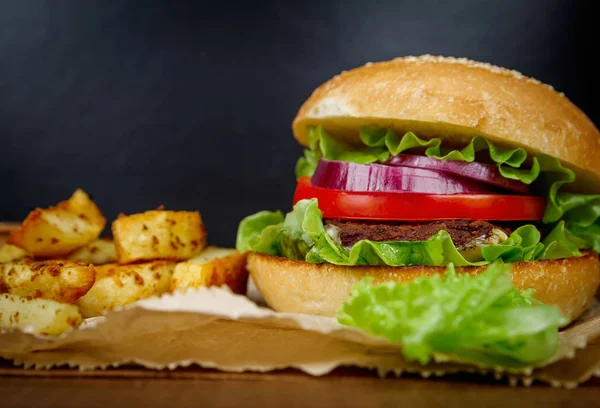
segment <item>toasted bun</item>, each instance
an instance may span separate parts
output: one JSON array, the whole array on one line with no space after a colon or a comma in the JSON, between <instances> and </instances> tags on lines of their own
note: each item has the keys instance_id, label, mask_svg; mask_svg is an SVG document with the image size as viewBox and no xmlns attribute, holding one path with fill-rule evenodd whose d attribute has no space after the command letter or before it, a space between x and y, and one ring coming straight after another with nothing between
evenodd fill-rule
<instances>
[{"instance_id":1,"label":"toasted bun","mask_svg":"<svg viewBox=\"0 0 600 408\"><path fill-rule=\"evenodd\" d=\"M409 282L417 277L445 273L446 267L417 266L413 267L361 266L349 267L329 264L315 264L251 252L248 258L248 268L257 287L263 295L268 305L277 311L312 314L326 316L335 316L354 285L364 278L370 276L375 284L388 281ZM542 302L559 306L562 312L571 319L577 318L590 306L600 283L600 262L596 252L588 252L580 257L552 260L513 263L511 272L514 285L520 289L532 288L536 290L535 297ZM456 272L475 274L483 272L486 267L459 267Z\"/></svg>"},{"instance_id":2,"label":"toasted bun","mask_svg":"<svg viewBox=\"0 0 600 408\"><path fill-rule=\"evenodd\" d=\"M588 117L564 96L550 87L517 72L463 59L428 56L398 58L390 61L366 65L338 75L318 88L300 109L293 123L294 136L302 145L307 145L307 127L323 125L328 131L349 142L358 143L358 128L364 125L394 128L400 135L409 130L424 138L441 137L458 147L477 134L501 145L525 148L530 154L543 153L560 159L564 165L573 170L577 177L573 188L582 192L600 192L600 133Z\"/></svg>"}]
</instances>

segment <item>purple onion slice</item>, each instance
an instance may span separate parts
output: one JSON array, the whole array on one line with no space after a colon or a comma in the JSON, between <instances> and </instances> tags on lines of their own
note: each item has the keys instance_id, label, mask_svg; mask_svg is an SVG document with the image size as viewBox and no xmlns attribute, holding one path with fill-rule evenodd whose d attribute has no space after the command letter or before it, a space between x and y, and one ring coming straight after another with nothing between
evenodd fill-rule
<instances>
[{"instance_id":1,"label":"purple onion slice","mask_svg":"<svg viewBox=\"0 0 600 408\"><path fill-rule=\"evenodd\" d=\"M461 176L468 179L477 181L513 191L526 194L530 193L530 186L518 180L514 180L503 177L496 166L482 163L472 162L465 162L454 160L441 160L431 157L405 154L402 154L391 157L386 163L386 165L426 169L438 171L453 175Z\"/></svg>"},{"instance_id":2,"label":"purple onion slice","mask_svg":"<svg viewBox=\"0 0 600 408\"><path fill-rule=\"evenodd\" d=\"M321 159L311 180L313 186L337 190L357 192L394 192L432 194L486 194L498 192L494 186L442 171L395 165L370 164L366 165L348 162L334 161Z\"/></svg>"}]
</instances>

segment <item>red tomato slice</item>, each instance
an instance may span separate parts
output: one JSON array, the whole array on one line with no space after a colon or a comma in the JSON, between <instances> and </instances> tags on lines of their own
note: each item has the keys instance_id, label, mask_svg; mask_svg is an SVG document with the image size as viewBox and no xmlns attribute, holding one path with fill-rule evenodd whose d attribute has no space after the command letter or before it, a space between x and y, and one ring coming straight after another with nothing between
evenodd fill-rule
<instances>
[{"instance_id":1,"label":"red tomato slice","mask_svg":"<svg viewBox=\"0 0 600 408\"><path fill-rule=\"evenodd\" d=\"M461 219L498 221L542 220L547 203L543 198L532 196L489 194L479 194L441 195L406 193L372 192L350 192L327 189L311 186L310 177L301 177L298 182L294 197L294 204L303 199L314 198L318 199L320 209L323 213L324 218L346 219L414 221Z\"/></svg>"}]
</instances>

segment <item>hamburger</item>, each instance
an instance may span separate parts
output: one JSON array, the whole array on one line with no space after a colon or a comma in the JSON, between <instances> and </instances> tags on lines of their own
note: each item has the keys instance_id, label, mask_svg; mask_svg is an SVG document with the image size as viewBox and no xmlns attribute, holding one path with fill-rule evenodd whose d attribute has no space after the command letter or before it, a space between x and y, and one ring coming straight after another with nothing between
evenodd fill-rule
<instances>
[{"instance_id":1,"label":"hamburger","mask_svg":"<svg viewBox=\"0 0 600 408\"><path fill-rule=\"evenodd\" d=\"M391 281L407 283L418 277L442 275L451 264L458 274L478 275L494 262L510 265L510 277L517 290L534 289L537 301L556 306L569 321L581 315L592 303L600 282L600 134L589 118L563 95L547 85L511 70L464 59L424 56L373 63L339 74L316 89L298 111L292 126L294 138L306 148L296 167L297 184L291 212L262 211L247 217L239 224L237 250L248 251L248 270L269 306L278 311L335 316L351 291L363 278L369 277L375 285Z\"/></svg>"}]
</instances>

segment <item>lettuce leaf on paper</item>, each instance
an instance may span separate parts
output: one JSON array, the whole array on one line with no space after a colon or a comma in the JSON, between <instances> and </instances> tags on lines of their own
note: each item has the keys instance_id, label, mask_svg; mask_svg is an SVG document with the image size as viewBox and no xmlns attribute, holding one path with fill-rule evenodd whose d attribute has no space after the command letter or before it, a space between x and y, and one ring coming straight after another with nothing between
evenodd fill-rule
<instances>
[{"instance_id":1,"label":"lettuce leaf on paper","mask_svg":"<svg viewBox=\"0 0 600 408\"><path fill-rule=\"evenodd\" d=\"M462 361L472 362L484 366L498 366L516 368L540 364L552 358L559 348L558 329L568 323L568 319L562 315L557 307L542 304L534 299L532 290L520 292L512 285L508 265L498 262L490 265L484 273L474 276L456 273L452 264L444 276L438 275L417 278L411 284L385 283L374 287L367 278L354 287L338 314L338 321L345 325L359 328L374 335L382 336L393 342L402 344L404 357L408 360L425 364L433 358L435 353L457 357Z\"/></svg>"},{"instance_id":2,"label":"lettuce leaf on paper","mask_svg":"<svg viewBox=\"0 0 600 408\"><path fill-rule=\"evenodd\" d=\"M562 242L555 244L545 239L544 244L547 248L541 259L549 259L560 251L569 256L578 256L581 249L592 249L600 253L600 194L595 195L560 192L561 186L575 181L575 174L563 166L558 159L542 154L531 157L529 161L527 152L523 148L509 149L500 147L480 136L473 137L465 147L459 150L444 148L440 138L422 139L410 131L400 138L390 129L367 127L360 128L360 138L363 146L351 146L338 141L321 126L309 129L309 148L299 160L296 167L297 177L312 175L321 157L331 160L349 161L364 164L388 161L391 156L416 149L427 156L443 160L475 161L477 155L487 155L491 161L497 165L500 172L504 177L521 181L526 184L532 184L535 190L545 193L547 200L547 206L543 221L564 232L552 233L548 236L561 236ZM530 168L521 167L526 163L530 163ZM538 259L532 256L530 260ZM565 224L560 224L561 219Z\"/></svg>"},{"instance_id":3,"label":"lettuce leaf on paper","mask_svg":"<svg viewBox=\"0 0 600 408\"><path fill-rule=\"evenodd\" d=\"M528 261L559 258L578 255L580 246L586 246L583 240L576 238L578 244L573 243L572 236L564 229L564 223L559 223L557 228L541 243L541 233L534 225L524 225L515 230L504 243L482 247L482 261L470 262L457 250L449 234L445 231L441 231L426 241L406 241L378 242L367 240L358 241L349 250L343 247L331 236L325 230L317 199L300 200L285 217L279 212L263 211L245 218L240 224L236 246L238 250L260 252L315 263L328 263L347 266L368 265L406 266L413 265L444 266L451 263L457 266L483 265L499 260L506 262Z\"/></svg>"}]
</instances>

